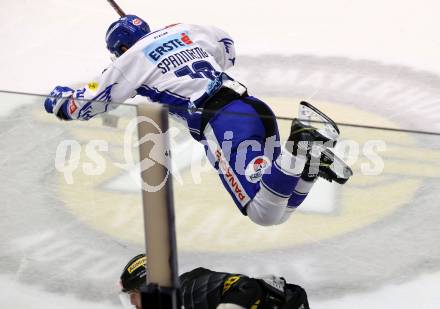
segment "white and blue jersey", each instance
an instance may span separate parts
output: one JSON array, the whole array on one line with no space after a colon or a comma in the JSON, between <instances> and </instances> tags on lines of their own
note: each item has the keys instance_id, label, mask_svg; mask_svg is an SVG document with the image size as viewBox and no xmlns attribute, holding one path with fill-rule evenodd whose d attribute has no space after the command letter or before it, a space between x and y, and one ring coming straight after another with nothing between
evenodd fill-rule
<instances>
[{"instance_id":1,"label":"white and blue jersey","mask_svg":"<svg viewBox=\"0 0 440 309\"><path fill-rule=\"evenodd\" d=\"M98 82L76 90L73 97L81 100L72 100L64 112L72 119L87 120L118 106L114 104L108 104L104 102L114 102L121 103L136 95L148 97L152 101L169 105L170 113L185 120L193 137L200 140L200 112L191 113L191 108L200 107L202 97L209 88L210 84L218 74L233 66L235 62L235 52L234 43L231 37L223 31L215 27L184 24L178 24L150 33L142 38L120 57L116 59L110 67L104 71Z\"/></svg>"}]
</instances>

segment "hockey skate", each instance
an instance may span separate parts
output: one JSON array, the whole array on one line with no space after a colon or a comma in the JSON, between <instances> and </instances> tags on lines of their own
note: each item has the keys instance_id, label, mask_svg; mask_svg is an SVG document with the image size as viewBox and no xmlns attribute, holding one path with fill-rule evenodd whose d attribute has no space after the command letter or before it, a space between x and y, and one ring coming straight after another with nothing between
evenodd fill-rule
<instances>
[{"instance_id":1,"label":"hockey skate","mask_svg":"<svg viewBox=\"0 0 440 309\"><path fill-rule=\"evenodd\" d=\"M335 122L323 113L307 102L301 102L299 108L299 119L294 119L292 123L290 135L288 139L288 147L294 155L309 155L312 148L320 148L322 151L327 148L335 146L340 132ZM310 125L313 122L317 124L314 126Z\"/></svg>"},{"instance_id":2,"label":"hockey skate","mask_svg":"<svg viewBox=\"0 0 440 309\"><path fill-rule=\"evenodd\" d=\"M324 149L320 154L320 156L316 156L315 154L311 154L303 172L302 177L307 179L308 178L312 179L317 176L325 179L330 182L334 181L340 184L345 184L348 180L353 174L352 170L343 160L338 157L329 149Z\"/></svg>"},{"instance_id":3,"label":"hockey skate","mask_svg":"<svg viewBox=\"0 0 440 309\"><path fill-rule=\"evenodd\" d=\"M288 141L294 144L290 148L293 155L304 155L308 159L302 176L307 179L312 179L318 176L323 178L331 182L334 181L340 184L344 184L353 174L351 168L347 165L331 151L327 148L335 147L340 132L335 122L326 115L310 104L306 102L301 102L299 108L299 119L293 119L290 135ZM310 125L313 121L314 126Z\"/></svg>"}]
</instances>

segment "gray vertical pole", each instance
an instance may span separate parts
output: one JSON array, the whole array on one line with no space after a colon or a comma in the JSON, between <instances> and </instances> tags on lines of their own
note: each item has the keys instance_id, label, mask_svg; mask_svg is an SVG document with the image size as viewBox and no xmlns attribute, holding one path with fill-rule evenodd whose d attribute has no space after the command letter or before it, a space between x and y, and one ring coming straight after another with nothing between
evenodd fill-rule
<instances>
[{"instance_id":1,"label":"gray vertical pole","mask_svg":"<svg viewBox=\"0 0 440 309\"><path fill-rule=\"evenodd\" d=\"M150 157L152 149L161 155L164 162L170 162L169 142L164 134L168 129L168 110L159 104L140 104L137 109L138 115L138 129L139 141L148 136L155 136L154 140L145 141L139 145L142 182L149 185L142 189L147 262L147 276L148 284L146 290L142 291L142 298L143 308L170 309L178 308L179 299L178 290L177 254L172 184L172 176L167 167L171 169L171 164L161 165ZM167 179L163 186L153 190L150 188L160 184ZM152 161L156 163L150 167ZM158 126L162 132L158 131Z\"/></svg>"}]
</instances>

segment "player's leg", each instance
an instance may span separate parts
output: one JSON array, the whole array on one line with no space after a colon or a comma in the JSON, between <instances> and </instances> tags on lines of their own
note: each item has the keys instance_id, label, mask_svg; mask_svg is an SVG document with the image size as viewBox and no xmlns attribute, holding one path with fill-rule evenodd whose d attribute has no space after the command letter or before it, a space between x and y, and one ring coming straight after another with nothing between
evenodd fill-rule
<instances>
[{"instance_id":1,"label":"player's leg","mask_svg":"<svg viewBox=\"0 0 440 309\"><path fill-rule=\"evenodd\" d=\"M288 139L285 145L281 150L281 155L275 160L271 171L265 174L260 183L262 187L248 207L248 214L253 221L260 221L260 213L264 213L264 209L270 207L272 203L279 205L286 205L283 214L272 224L280 224L286 221L292 213L304 200L311 189L316 179L316 175L309 176L309 168L305 169L306 165L310 166L310 159L316 146L323 145L333 146L336 142L339 132L335 123L330 119L319 111L315 110L314 112L319 112L324 120L331 125L331 129L321 131L307 123L295 119L292 123L291 131ZM277 176L279 172L289 173L297 181L281 184L277 181L282 177ZM279 199L270 198L266 195L268 190L277 195ZM273 192L273 188L277 188L277 192ZM280 191L285 194L280 195ZM301 107L305 103L301 103Z\"/></svg>"},{"instance_id":2,"label":"player's leg","mask_svg":"<svg viewBox=\"0 0 440 309\"><path fill-rule=\"evenodd\" d=\"M267 153L266 137L267 133L262 121L254 108L239 99L228 105L211 120L204 133L208 145L207 154L211 162L218 171L223 184L234 200L239 209L253 221L261 225L270 225L279 224L285 221L293 210L303 201L312 187L316 177L309 179L303 173L306 163L310 169L312 161L310 156L314 143L329 144L334 145L338 133L336 125L331 125L337 132L331 136L331 129L319 130L309 125L297 121L293 123L291 134L286 147L279 148L278 130L274 121L275 131L275 139L271 141L276 144L272 149L277 150ZM332 168L319 166L319 174L327 168L332 173ZM248 173L249 167L257 166L257 170L252 173ZM334 173L327 175L336 179Z\"/></svg>"},{"instance_id":3,"label":"player's leg","mask_svg":"<svg viewBox=\"0 0 440 309\"><path fill-rule=\"evenodd\" d=\"M265 149L264 144L266 132L257 112L251 106L240 100L235 100L226 106L215 115L209 122L204 131L204 142L207 156L212 165L217 169L222 182L241 212L246 215L246 206L254 197L259 188L258 182L261 178L264 168L271 164L272 158L265 157ZM255 165L254 171L249 172L250 168Z\"/></svg>"},{"instance_id":4,"label":"player's leg","mask_svg":"<svg viewBox=\"0 0 440 309\"><path fill-rule=\"evenodd\" d=\"M304 201L319 177L323 178L330 182L334 181L340 184L344 184L353 174L352 170L328 148L335 147L339 134L339 130L334 122L324 114L306 102L301 102L300 107L300 117L308 117L309 121L302 122L297 119L293 121L291 131L290 140L295 139L294 132L299 132L306 129L314 129L310 122L311 114L313 114L325 125L320 129L315 129L319 134L324 136L322 138L318 138L307 144L306 149L308 159L304 170L288 202L287 208L282 220L282 222L286 221L299 205ZM306 140L307 136L300 136L299 140Z\"/></svg>"},{"instance_id":5,"label":"player's leg","mask_svg":"<svg viewBox=\"0 0 440 309\"><path fill-rule=\"evenodd\" d=\"M318 162L315 167L311 167L311 160L308 161L299 181L298 182L288 202L286 210L280 223L287 221L295 210L300 206L307 197L319 177L320 177L331 182L334 181L340 184L344 184L353 174L352 170L344 162L331 152L332 151L328 149L323 151L320 158L316 159Z\"/></svg>"},{"instance_id":6,"label":"player's leg","mask_svg":"<svg viewBox=\"0 0 440 309\"><path fill-rule=\"evenodd\" d=\"M268 131L261 119L256 107L241 100L235 100L226 106L211 119L204 132L207 154L210 161L217 170L224 186L242 213L247 216L254 222L260 225L270 225L279 224L285 212L289 200L299 180L307 160L304 154L300 156L284 147L280 150L278 129L273 118L273 128L274 138L268 139L272 145L268 145L266 137ZM253 98L253 103L265 104Z\"/></svg>"},{"instance_id":7,"label":"player's leg","mask_svg":"<svg viewBox=\"0 0 440 309\"><path fill-rule=\"evenodd\" d=\"M288 220L293 212L300 206L307 197L317 180L318 176L312 177L304 177L302 175L296 186L289 200L287 205L286 210L280 222L284 222Z\"/></svg>"},{"instance_id":8,"label":"player's leg","mask_svg":"<svg viewBox=\"0 0 440 309\"><path fill-rule=\"evenodd\" d=\"M237 206L244 215L248 215L251 220L260 225L269 225L278 224L285 211L289 198L293 191L305 165L305 158L296 158L287 150L280 151L278 129L272 112L272 129L268 130L269 125L262 120L256 106L239 100L235 100L220 111L211 119L204 132L207 155L213 165L219 172L220 179L232 197ZM265 104L259 100L252 98L254 104ZM266 139L268 131L274 133L273 137ZM271 145L267 144L268 139Z\"/></svg>"},{"instance_id":9,"label":"player's leg","mask_svg":"<svg viewBox=\"0 0 440 309\"><path fill-rule=\"evenodd\" d=\"M259 183L259 189L254 198L247 206L247 214L251 220L260 225L274 225L282 223L282 219L285 213L288 202L300 178L306 162L306 156L297 156L288 151L285 147L281 147L280 153L276 159L272 161L272 165L268 169L263 175Z\"/></svg>"}]
</instances>

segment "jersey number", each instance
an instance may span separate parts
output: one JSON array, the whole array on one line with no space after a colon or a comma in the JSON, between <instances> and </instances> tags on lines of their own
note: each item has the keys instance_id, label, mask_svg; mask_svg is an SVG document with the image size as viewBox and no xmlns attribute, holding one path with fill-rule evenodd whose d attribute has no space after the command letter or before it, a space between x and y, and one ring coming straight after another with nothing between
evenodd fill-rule
<instances>
[{"instance_id":1,"label":"jersey number","mask_svg":"<svg viewBox=\"0 0 440 309\"><path fill-rule=\"evenodd\" d=\"M207 78L211 80L214 80L217 75L219 74L209 62L205 61L197 61L192 64L192 69L188 66L186 66L174 72L177 77L179 77L189 76L193 79L200 78Z\"/></svg>"}]
</instances>

